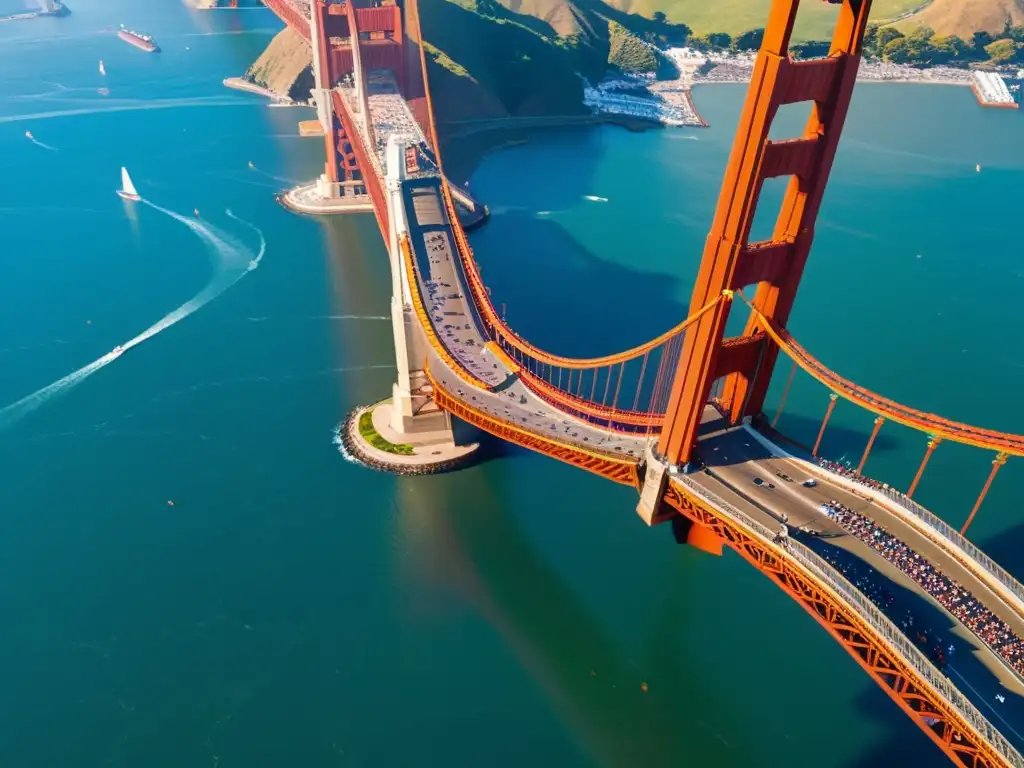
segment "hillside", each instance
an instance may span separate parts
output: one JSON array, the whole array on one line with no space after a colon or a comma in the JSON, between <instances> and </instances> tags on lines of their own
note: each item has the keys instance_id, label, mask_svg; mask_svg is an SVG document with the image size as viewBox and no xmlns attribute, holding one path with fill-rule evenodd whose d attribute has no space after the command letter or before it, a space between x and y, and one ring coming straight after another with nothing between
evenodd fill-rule
<instances>
[{"instance_id":1,"label":"hillside","mask_svg":"<svg viewBox=\"0 0 1024 768\"><path fill-rule=\"evenodd\" d=\"M567 37L575 34L593 38L597 32L594 27L592 19L569 0L499 0L504 8L514 13L535 18L547 23L555 34L562 37Z\"/></svg>"},{"instance_id":2,"label":"hillside","mask_svg":"<svg viewBox=\"0 0 1024 768\"><path fill-rule=\"evenodd\" d=\"M1002 32L1008 18L1013 26L1024 25L1024 0L934 0L927 8L897 25L902 31L906 32L918 26L925 26L933 29L937 35L956 35L969 40L975 31Z\"/></svg>"},{"instance_id":3,"label":"hillside","mask_svg":"<svg viewBox=\"0 0 1024 768\"><path fill-rule=\"evenodd\" d=\"M308 99L313 83L311 68L312 52L308 43L288 27L284 27L272 40L265 50L244 74L244 78L279 94L301 101Z\"/></svg>"},{"instance_id":4,"label":"hillside","mask_svg":"<svg viewBox=\"0 0 1024 768\"><path fill-rule=\"evenodd\" d=\"M582 102L582 77L598 80L609 70L656 71L664 62L644 40L665 44L684 42L689 32L687 27L624 13L598 0L420 0L419 13L425 41L434 99L440 121L447 123L478 118L590 114ZM285 28L246 73L246 78L278 93L305 100L312 82L309 74L310 48L295 35Z\"/></svg>"},{"instance_id":5,"label":"hillside","mask_svg":"<svg viewBox=\"0 0 1024 768\"><path fill-rule=\"evenodd\" d=\"M624 11L650 17L657 11L664 12L670 21L683 23L692 28L695 34L706 34L710 32L724 32L733 34L764 26L768 18L771 0L609 0L611 4ZM824 39L830 37L837 15L836 7L816 0L803 0L796 30L796 39ZM892 19L921 5L925 0L874 0L872 7L872 19L877 20ZM949 0L949 4L970 3L978 0Z\"/></svg>"}]
</instances>

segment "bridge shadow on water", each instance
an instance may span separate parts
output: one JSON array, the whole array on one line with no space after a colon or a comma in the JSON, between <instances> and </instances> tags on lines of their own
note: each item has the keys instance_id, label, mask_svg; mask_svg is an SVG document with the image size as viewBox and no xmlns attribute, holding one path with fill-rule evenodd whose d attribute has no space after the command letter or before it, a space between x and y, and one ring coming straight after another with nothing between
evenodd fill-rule
<instances>
[{"instance_id":1,"label":"bridge shadow on water","mask_svg":"<svg viewBox=\"0 0 1024 768\"><path fill-rule=\"evenodd\" d=\"M1024 522L996 535L989 537L979 545L984 552L1005 569L1018 578L1024 570Z\"/></svg>"},{"instance_id":2,"label":"bridge shadow on water","mask_svg":"<svg viewBox=\"0 0 1024 768\"><path fill-rule=\"evenodd\" d=\"M1024 731L1024 696L1005 687L976 654L983 646L982 642L927 598L877 570L854 553L843 549L847 536L826 540L801 535L799 539L831 563L874 602L950 679L957 687L1007 739L1019 749L1024 749L1024 738L1014 731ZM857 704L868 714L881 707L878 694L882 692L873 690L861 696ZM879 750L892 762L892 749L906 746L901 738ZM866 758L860 765L893 764ZM1004 695L1005 702L1000 703L995 698L996 694Z\"/></svg>"},{"instance_id":3,"label":"bridge shadow on water","mask_svg":"<svg viewBox=\"0 0 1024 768\"><path fill-rule=\"evenodd\" d=\"M777 445L797 457L813 461L811 451L820 423L800 416L793 416L786 420L787 434L773 433L771 429L763 430ZM838 425L834 426L830 424L828 429L830 454L860 457L869 437L869 432ZM744 452L723 455L721 450L710 453L706 450L701 456L709 463L720 466L728 466L744 463L750 460L764 460L772 458L772 454L754 439L744 440ZM899 449L899 442L880 432L872 448L872 454ZM724 420L705 423L699 431L699 436L711 433L726 426Z\"/></svg>"},{"instance_id":4,"label":"bridge shadow on water","mask_svg":"<svg viewBox=\"0 0 1024 768\"><path fill-rule=\"evenodd\" d=\"M540 552L515 520L508 501L517 495L506 485L515 480L508 476L474 472L431 478L410 478L401 505L415 505L418 538L423 579L441 577L469 600L499 633L597 766L673 766L697 763L735 766L754 764L754 756L738 745L727 745L714 729L742 732L731 706L702 673L700 657L673 654L688 612L685 589L672 596L673 610L663 615L653 653L635 659ZM453 502L468 496L474 499L472 506ZM650 691L641 691L641 681L652 680ZM595 572L587 578L608 578Z\"/></svg>"}]
</instances>

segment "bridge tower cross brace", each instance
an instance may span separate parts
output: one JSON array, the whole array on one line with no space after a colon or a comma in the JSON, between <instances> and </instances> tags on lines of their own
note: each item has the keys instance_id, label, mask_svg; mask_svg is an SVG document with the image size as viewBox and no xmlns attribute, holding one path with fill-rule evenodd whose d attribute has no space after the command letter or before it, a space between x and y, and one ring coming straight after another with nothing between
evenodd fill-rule
<instances>
[{"instance_id":1,"label":"bridge tower cross brace","mask_svg":"<svg viewBox=\"0 0 1024 768\"><path fill-rule=\"evenodd\" d=\"M813 239L815 222L855 84L871 0L842 0L828 58L800 62L791 61L788 51L800 0L774 0L745 103L691 300L691 315L723 292L727 298L706 314L686 334L657 451L671 465L689 462L705 405L715 378L724 377L723 400L733 423L761 411L778 352L752 316L739 343L722 355L722 342L733 290L757 284L753 303L763 315L782 327L787 323ZM748 240L763 183L768 178L791 176L771 241L750 244ZM768 136L774 117L781 106L810 101L810 117L801 138L770 142Z\"/></svg>"}]
</instances>

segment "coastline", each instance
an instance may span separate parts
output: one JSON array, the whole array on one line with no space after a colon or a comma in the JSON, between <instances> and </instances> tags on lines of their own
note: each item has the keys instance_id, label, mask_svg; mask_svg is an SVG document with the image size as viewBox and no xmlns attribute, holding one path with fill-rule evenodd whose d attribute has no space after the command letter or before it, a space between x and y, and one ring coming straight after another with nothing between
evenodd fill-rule
<instances>
[{"instance_id":1,"label":"coastline","mask_svg":"<svg viewBox=\"0 0 1024 768\"><path fill-rule=\"evenodd\" d=\"M452 183L460 183L469 179L486 156L494 152L528 144L534 137L548 132L572 129L584 129L604 125L614 125L633 132L638 132L664 128L660 123L624 116L601 114L597 115L555 115L524 118L502 118L453 124L449 123L446 128L439 131L440 136L445 173ZM454 124L455 130L450 129Z\"/></svg>"},{"instance_id":2,"label":"coastline","mask_svg":"<svg viewBox=\"0 0 1024 768\"><path fill-rule=\"evenodd\" d=\"M448 124L441 132L441 141L447 145L444 150L446 172L451 178L465 180L470 178L484 158L491 153L528 144L534 136L548 131L614 125L636 132L667 128L662 124L631 117L611 114L593 115L554 115L523 118L508 117ZM923 85L970 87L969 74L963 80L946 77L928 79L926 70L912 70L902 78L858 77L857 84ZM749 85L752 72L746 78L739 76L717 79L696 79L691 82L688 91L695 114L701 115L693 91L698 88L720 85ZM704 127L708 126L707 121L702 117Z\"/></svg>"},{"instance_id":3,"label":"coastline","mask_svg":"<svg viewBox=\"0 0 1024 768\"><path fill-rule=\"evenodd\" d=\"M297 103L285 96L283 96L269 89L251 82L241 77L228 77L221 82L226 87L232 89L251 93L265 97L278 104L289 105L306 106Z\"/></svg>"}]
</instances>

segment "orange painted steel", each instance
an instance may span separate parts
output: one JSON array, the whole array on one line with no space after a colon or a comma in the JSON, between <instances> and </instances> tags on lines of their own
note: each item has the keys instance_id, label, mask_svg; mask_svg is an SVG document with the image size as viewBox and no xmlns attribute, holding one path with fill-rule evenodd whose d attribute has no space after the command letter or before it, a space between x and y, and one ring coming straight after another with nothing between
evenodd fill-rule
<instances>
[{"instance_id":1,"label":"orange painted steel","mask_svg":"<svg viewBox=\"0 0 1024 768\"><path fill-rule=\"evenodd\" d=\"M780 550L747 533L737 524L671 481L666 488L664 501L690 520L708 529L748 562L767 576L823 626L891 698L932 740L953 762L968 766L1006 766L1005 760L935 693L917 671L905 662L897 652L839 596ZM934 721L930 726L925 717Z\"/></svg>"},{"instance_id":2,"label":"orange painted steel","mask_svg":"<svg viewBox=\"0 0 1024 768\"><path fill-rule=\"evenodd\" d=\"M885 420L883 416L876 416L871 434L856 470L857 475L863 474L863 470L870 453L881 427Z\"/></svg>"},{"instance_id":3,"label":"orange painted steel","mask_svg":"<svg viewBox=\"0 0 1024 768\"><path fill-rule=\"evenodd\" d=\"M829 421L834 410L838 397L834 394L830 394L830 402L822 421L811 455L817 457L819 448Z\"/></svg>"},{"instance_id":4,"label":"orange painted steel","mask_svg":"<svg viewBox=\"0 0 1024 768\"><path fill-rule=\"evenodd\" d=\"M571 394L520 368L519 377L524 385L544 400L560 408L581 413L592 417L610 422L607 428L612 431L629 432L615 425L628 425L659 430L663 419L663 414L620 409L604 406Z\"/></svg>"},{"instance_id":5,"label":"orange painted steel","mask_svg":"<svg viewBox=\"0 0 1024 768\"><path fill-rule=\"evenodd\" d=\"M828 59L793 62L787 53L800 0L774 0L759 53L691 301L691 313L722 291L758 283L755 301L766 315L787 322L813 238L815 221L852 94L871 0L843 0ZM659 442L659 451L672 465L688 461L695 444L703 408L708 399L730 306L722 303L717 311L708 313L687 336L671 392L665 426ZM778 351L766 344L749 369L731 373L724 389L731 393L731 422L760 412ZM764 180L787 175L791 179L770 241L748 242ZM802 136L782 142L768 139L777 110L787 104L810 101L810 117ZM751 321L743 333L753 337L759 330Z\"/></svg>"},{"instance_id":6,"label":"orange painted steel","mask_svg":"<svg viewBox=\"0 0 1024 768\"><path fill-rule=\"evenodd\" d=\"M383 182L376 170L376 166L368 153L366 145L345 100L336 89L332 94L334 110L341 121L345 131L348 136L358 164L363 184L373 204L375 217L385 242L389 241L390 232L387 207L383 189Z\"/></svg>"},{"instance_id":7,"label":"orange painted steel","mask_svg":"<svg viewBox=\"0 0 1024 768\"><path fill-rule=\"evenodd\" d=\"M778 347L814 378L826 386L836 394L879 416L883 416L913 429L954 442L1017 456L1024 456L1024 436L984 429L911 408L859 386L845 379L821 363L809 353L782 327L758 312L752 305L752 314L758 317L760 326L766 331Z\"/></svg>"},{"instance_id":8,"label":"orange painted steel","mask_svg":"<svg viewBox=\"0 0 1024 768\"><path fill-rule=\"evenodd\" d=\"M442 171L442 185L446 187L447 183L444 179L440 145L437 134L435 116L431 97L425 48L418 10L418 0L404 0L406 29L411 33L417 45L420 64L422 71L422 81L427 108L429 136L439 171Z\"/></svg>"},{"instance_id":9,"label":"orange painted steel","mask_svg":"<svg viewBox=\"0 0 1024 768\"><path fill-rule=\"evenodd\" d=\"M1007 457L1007 453L999 453L992 462L992 468L984 486L979 495L974 506L960 531L960 535L965 535L984 500L1000 468L1006 463Z\"/></svg>"},{"instance_id":10,"label":"orange painted steel","mask_svg":"<svg viewBox=\"0 0 1024 768\"><path fill-rule=\"evenodd\" d=\"M770 425L774 430L783 412L797 369L795 361L792 365L774 417L773 418Z\"/></svg>"},{"instance_id":11,"label":"orange painted steel","mask_svg":"<svg viewBox=\"0 0 1024 768\"><path fill-rule=\"evenodd\" d=\"M925 454L913 479L911 484L906 493L907 498L911 498L917 487L934 450L941 441L941 439L930 435L927 445Z\"/></svg>"},{"instance_id":12,"label":"orange painted steel","mask_svg":"<svg viewBox=\"0 0 1024 768\"><path fill-rule=\"evenodd\" d=\"M309 43L311 36L309 22L291 3L286 0L264 0L265 5L270 9L305 40Z\"/></svg>"},{"instance_id":13,"label":"orange painted steel","mask_svg":"<svg viewBox=\"0 0 1024 768\"><path fill-rule=\"evenodd\" d=\"M574 358L554 355L538 348L514 332L505 324L497 328L497 335L504 341L535 361L556 367L575 370L600 368L616 365L636 359L656 349L687 329L722 301L723 296L717 296L705 306L669 330L649 341L625 351L600 357L590 358Z\"/></svg>"},{"instance_id":14,"label":"orange painted steel","mask_svg":"<svg viewBox=\"0 0 1024 768\"><path fill-rule=\"evenodd\" d=\"M436 405L465 421L495 436L550 457L596 474L620 484L639 487L638 462L634 459L628 459L612 454L604 454L554 440L541 434L498 419L468 404L451 393L432 375L428 367L426 374L433 388L433 398Z\"/></svg>"}]
</instances>

